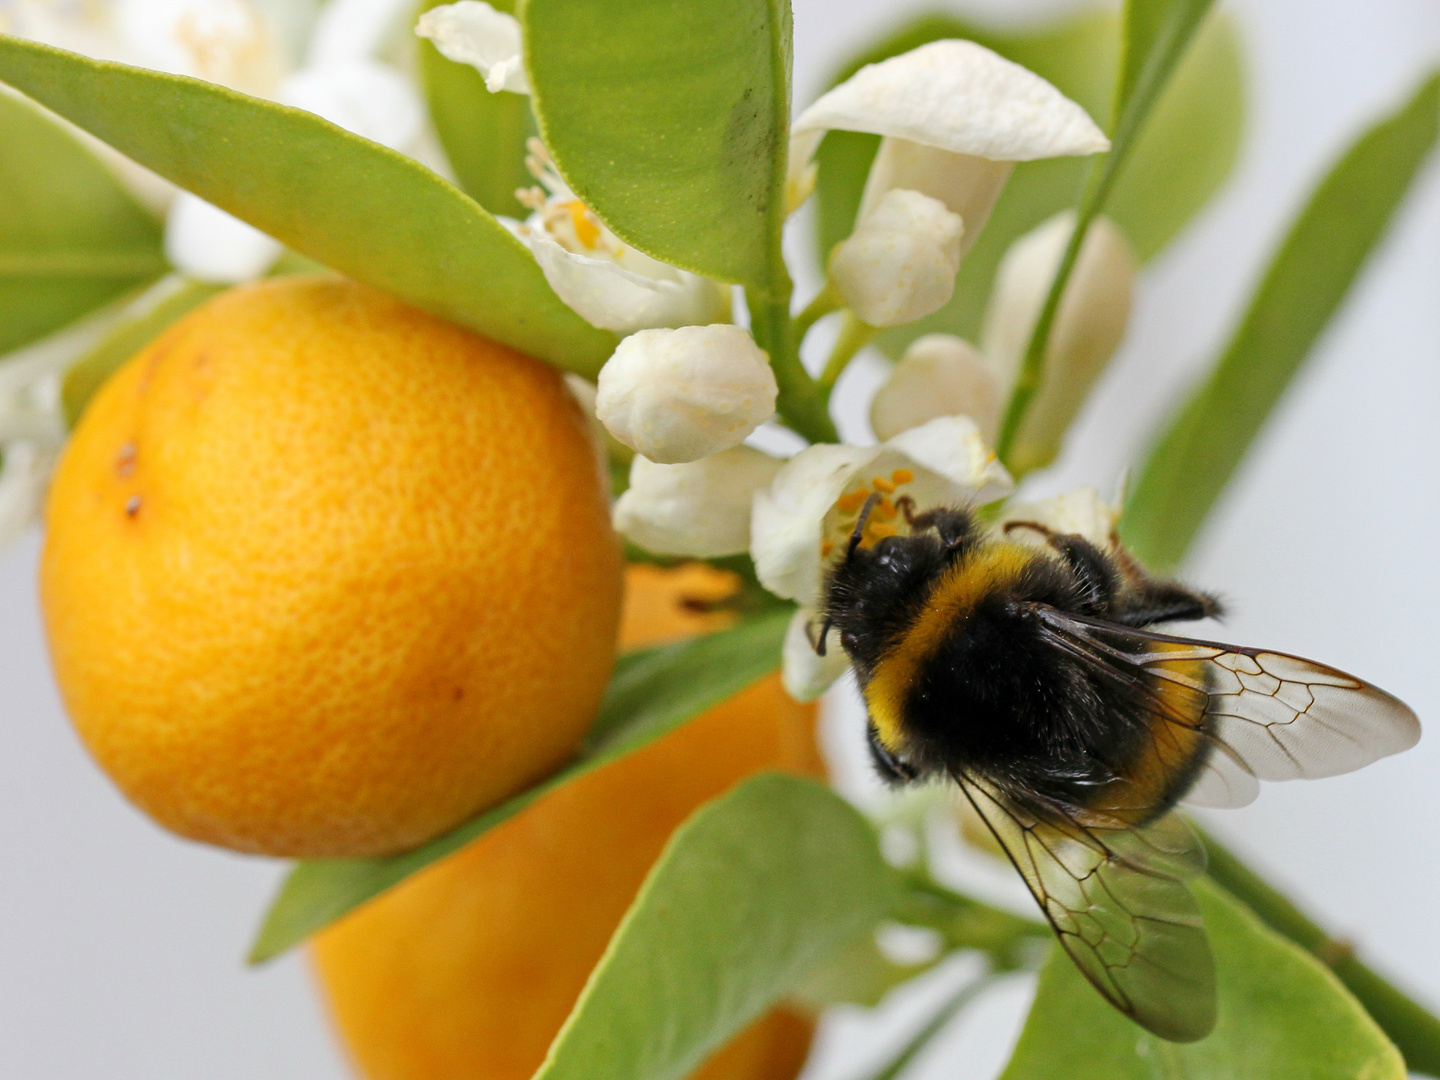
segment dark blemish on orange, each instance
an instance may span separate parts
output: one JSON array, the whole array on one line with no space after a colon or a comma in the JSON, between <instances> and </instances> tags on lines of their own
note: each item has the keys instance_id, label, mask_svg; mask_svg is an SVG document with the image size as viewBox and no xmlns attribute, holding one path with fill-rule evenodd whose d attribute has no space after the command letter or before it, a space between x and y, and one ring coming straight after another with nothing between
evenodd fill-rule
<instances>
[{"instance_id":1,"label":"dark blemish on orange","mask_svg":"<svg viewBox=\"0 0 1440 1080\"><path fill-rule=\"evenodd\" d=\"M464 687L457 687L453 693L453 700L458 702L464 698Z\"/></svg>"},{"instance_id":2,"label":"dark blemish on orange","mask_svg":"<svg viewBox=\"0 0 1440 1080\"><path fill-rule=\"evenodd\" d=\"M135 470L138 449L134 440L129 440L122 447L116 459L115 468L117 476L124 478L131 476Z\"/></svg>"},{"instance_id":3,"label":"dark blemish on orange","mask_svg":"<svg viewBox=\"0 0 1440 1080\"><path fill-rule=\"evenodd\" d=\"M133 518L137 515L141 507L142 501L141 496L137 494L130 497L125 504L125 512L128 517Z\"/></svg>"}]
</instances>

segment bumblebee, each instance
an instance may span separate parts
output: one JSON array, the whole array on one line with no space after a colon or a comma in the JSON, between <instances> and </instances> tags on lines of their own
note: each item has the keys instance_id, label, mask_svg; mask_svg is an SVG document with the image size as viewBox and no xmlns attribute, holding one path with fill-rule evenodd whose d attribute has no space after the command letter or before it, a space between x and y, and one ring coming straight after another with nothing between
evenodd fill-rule
<instances>
[{"instance_id":1,"label":"bumblebee","mask_svg":"<svg viewBox=\"0 0 1440 1080\"><path fill-rule=\"evenodd\" d=\"M1200 842L1173 810L1179 802L1212 807L1242 806L1257 796L1258 781L1321 777L1347 772L1416 744L1421 730L1415 714L1399 700L1344 672L1286 654L1170 635L1153 629L1157 625L1220 615L1215 597L1150 575L1114 539L1106 548L1036 523L1012 522L997 531L963 509L941 508L920 515L902 504L909 531L864 543L874 497L862 508L847 549L828 573L818 650L833 627L854 666L868 711L870 748L879 773L894 784L952 778L1006 852L1073 961L1104 997L1146 1029L1174 1042L1201 1039L1216 1022L1215 970L1198 906L1185 882L1205 868Z\"/></svg>"}]
</instances>

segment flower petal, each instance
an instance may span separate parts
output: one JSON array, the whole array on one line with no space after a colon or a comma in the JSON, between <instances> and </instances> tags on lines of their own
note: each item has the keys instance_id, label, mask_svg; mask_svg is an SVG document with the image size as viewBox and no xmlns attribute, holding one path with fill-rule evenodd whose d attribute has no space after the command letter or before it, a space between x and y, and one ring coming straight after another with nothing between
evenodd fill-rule
<instances>
[{"instance_id":1,"label":"flower petal","mask_svg":"<svg viewBox=\"0 0 1440 1080\"><path fill-rule=\"evenodd\" d=\"M959 248L962 257L977 240L1013 169L1013 163L966 154L960 154L900 138L885 137L869 171L858 216L861 220L892 188L915 190L938 200L962 219L965 227Z\"/></svg>"},{"instance_id":2,"label":"flower petal","mask_svg":"<svg viewBox=\"0 0 1440 1080\"><path fill-rule=\"evenodd\" d=\"M676 280L653 277L625 269L614 261L573 253L538 230L527 228L516 233L530 248L549 284L564 302L594 326L628 335L640 330L710 324L729 315L729 292L713 281L675 269Z\"/></svg>"},{"instance_id":3,"label":"flower petal","mask_svg":"<svg viewBox=\"0 0 1440 1080\"><path fill-rule=\"evenodd\" d=\"M961 238L964 228L960 217L936 199L912 190L889 190L850 237L836 246L829 264L830 281L849 309L867 325L885 327L907 324L936 311L951 299L959 266Z\"/></svg>"},{"instance_id":4,"label":"flower petal","mask_svg":"<svg viewBox=\"0 0 1440 1080\"><path fill-rule=\"evenodd\" d=\"M745 330L732 324L644 330L624 339L598 375L597 415L617 439L651 460L670 464L693 461L740 444L759 424L774 414L778 388L766 355Z\"/></svg>"},{"instance_id":5,"label":"flower petal","mask_svg":"<svg viewBox=\"0 0 1440 1080\"><path fill-rule=\"evenodd\" d=\"M933 495L918 489L914 497L922 510L928 505L983 505L1008 495L1014 490L1014 484L1008 472L982 438L977 423L967 416L943 416L902 432L882 445L885 450L903 455L921 469L933 474L946 489ZM920 486L923 477L917 475L916 484Z\"/></svg>"},{"instance_id":6,"label":"flower petal","mask_svg":"<svg viewBox=\"0 0 1440 1080\"><path fill-rule=\"evenodd\" d=\"M328 0L316 15L305 54L305 67L317 67L372 58L403 23L414 6L413 0Z\"/></svg>"},{"instance_id":7,"label":"flower petal","mask_svg":"<svg viewBox=\"0 0 1440 1080\"><path fill-rule=\"evenodd\" d=\"M1050 157L1091 154L1109 149L1108 140L1083 109L1034 73L973 42L949 39L929 43L902 55L865 67L816 101L793 125L796 133L822 129L840 129L894 136L961 154L974 155L1000 161L1024 161Z\"/></svg>"},{"instance_id":8,"label":"flower petal","mask_svg":"<svg viewBox=\"0 0 1440 1080\"><path fill-rule=\"evenodd\" d=\"M244 282L260 277L282 253L283 245L261 231L190 193L181 191L172 203L168 212L165 236L165 252L171 263L185 274L203 281L227 284Z\"/></svg>"},{"instance_id":9,"label":"flower petal","mask_svg":"<svg viewBox=\"0 0 1440 1080\"><path fill-rule=\"evenodd\" d=\"M822 656L818 654L812 642L812 634L818 634L821 619L817 612L801 607L795 614L788 628L782 648L782 682L787 692L798 701L805 702L812 701L819 697L850 668L849 659L839 642L837 633L832 628L828 635L826 654Z\"/></svg>"},{"instance_id":10,"label":"flower petal","mask_svg":"<svg viewBox=\"0 0 1440 1080\"><path fill-rule=\"evenodd\" d=\"M59 454L59 446L26 441L5 443L3 461L0 465L0 548L5 547L39 519L50 477Z\"/></svg>"},{"instance_id":11,"label":"flower petal","mask_svg":"<svg viewBox=\"0 0 1440 1080\"><path fill-rule=\"evenodd\" d=\"M1000 390L990 366L975 348L959 337L947 334L930 334L915 340L872 399L870 409L870 422L876 437L883 440L942 416L967 415L977 423L982 440L992 445L999 423L1001 403Z\"/></svg>"},{"instance_id":12,"label":"flower petal","mask_svg":"<svg viewBox=\"0 0 1440 1080\"><path fill-rule=\"evenodd\" d=\"M614 524L617 531L648 551L658 554L712 558L744 553L750 548L751 505L756 492L770 485L783 462L750 447L742 445L692 462L677 464L658 464L638 455L631 464L630 485L614 506Z\"/></svg>"},{"instance_id":13,"label":"flower petal","mask_svg":"<svg viewBox=\"0 0 1440 1080\"><path fill-rule=\"evenodd\" d=\"M528 94L529 88L523 62L521 27L513 16L500 12L482 0L460 0L460 2L432 8L420 17L416 29L417 35L430 39L444 56L451 60L475 66L485 78L487 89L493 93L503 90Z\"/></svg>"},{"instance_id":14,"label":"flower petal","mask_svg":"<svg viewBox=\"0 0 1440 1080\"><path fill-rule=\"evenodd\" d=\"M1115 531L1120 515L1120 508L1104 502L1094 487L1084 487L1035 502L1009 504L998 522L1001 526L1013 522L1036 523L1057 533L1078 535L1103 549L1109 548L1114 541ZM1012 529L1009 534L1013 539L1043 547L1049 547L1044 535L1032 530Z\"/></svg>"},{"instance_id":15,"label":"flower petal","mask_svg":"<svg viewBox=\"0 0 1440 1080\"><path fill-rule=\"evenodd\" d=\"M822 547L825 516L851 484L857 474L878 456L880 447L860 447L841 444L818 444L801 451L779 471L769 489L755 494L751 524L751 552L759 582L775 595L813 605L819 596L822 582Z\"/></svg>"}]
</instances>

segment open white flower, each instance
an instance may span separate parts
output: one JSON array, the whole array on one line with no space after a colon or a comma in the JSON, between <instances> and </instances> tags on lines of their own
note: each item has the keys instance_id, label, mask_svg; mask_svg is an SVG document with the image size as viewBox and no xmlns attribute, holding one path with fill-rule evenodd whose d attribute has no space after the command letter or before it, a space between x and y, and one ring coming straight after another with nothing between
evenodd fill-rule
<instances>
[{"instance_id":1,"label":"open white flower","mask_svg":"<svg viewBox=\"0 0 1440 1080\"><path fill-rule=\"evenodd\" d=\"M743 328L728 323L642 331L624 339L599 374L596 408L599 419L617 439L652 461L668 464L691 462L738 445L759 425L774 414L778 387L766 355Z\"/></svg>"},{"instance_id":2,"label":"open white flower","mask_svg":"<svg viewBox=\"0 0 1440 1080\"><path fill-rule=\"evenodd\" d=\"M1009 523L1033 523L1060 534L1076 534L1105 550L1112 546L1121 508L1103 501L1094 487L1084 487L1049 498L1032 502L1009 503L997 524L1002 527ZM1011 539L1048 549L1048 542L1042 531L1013 528L1007 531Z\"/></svg>"},{"instance_id":3,"label":"open white flower","mask_svg":"<svg viewBox=\"0 0 1440 1080\"><path fill-rule=\"evenodd\" d=\"M990 365L972 345L957 336L946 334L925 335L911 343L889 377L872 398L870 409L871 428L881 441L940 416L963 415L974 419L986 444L993 444L999 423L1002 402L998 383Z\"/></svg>"},{"instance_id":4,"label":"open white flower","mask_svg":"<svg viewBox=\"0 0 1440 1080\"><path fill-rule=\"evenodd\" d=\"M941 505L982 505L1009 494L1013 486L1007 472L980 437L976 424L967 417L941 417L871 447L821 443L807 448L786 463L768 489L756 494L751 527L751 553L760 582L775 594L811 608L819 605L826 565L842 554L862 508L872 493L882 498L870 516L864 536L870 541L901 531L906 498L916 513Z\"/></svg>"},{"instance_id":5,"label":"open white flower","mask_svg":"<svg viewBox=\"0 0 1440 1080\"><path fill-rule=\"evenodd\" d=\"M416 27L416 34L431 40L442 54L450 60L474 66L484 76L486 88L492 93L503 91L528 94L529 88L523 62L521 26L513 16L499 11L481 0L461 0L459 2L432 8L421 16Z\"/></svg>"},{"instance_id":6,"label":"open white flower","mask_svg":"<svg viewBox=\"0 0 1440 1080\"><path fill-rule=\"evenodd\" d=\"M966 231L961 254L978 236L1015 162L1060 156L1085 155L1107 150L1109 141L1082 108L1038 76L973 42L951 39L932 42L863 69L821 97L792 125L791 186L802 191L810 160L826 130L837 129L883 135L881 147L869 175L858 218L862 221L889 189L917 190L939 200L963 219Z\"/></svg>"},{"instance_id":7,"label":"open white flower","mask_svg":"<svg viewBox=\"0 0 1440 1080\"><path fill-rule=\"evenodd\" d=\"M651 553L702 558L715 558L744 553L749 549L752 500L756 491L768 486L784 463L758 450L743 445L687 463L663 465L638 456L632 461L629 486L614 505L613 518L616 530Z\"/></svg>"},{"instance_id":8,"label":"open white flower","mask_svg":"<svg viewBox=\"0 0 1440 1080\"><path fill-rule=\"evenodd\" d=\"M531 250L552 289L570 307L593 325L625 335L651 328L671 328L728 321L731 312L730 287L658 261L622 242L577 198L554 169L540 140L532 139L527 164L541 186L518 193L534 212L523 224L500 218Z\"/></svg>"},{"instance_id":9,"label":"open white flower","mask_svg":"<svg viewBox=\"0 0 1440 1080\"><path fill-rule=\"evenodd\" d=\"M816 649L823 619L816 611L800 607L791 619L782 647L782 684L791 697L800 702L816 700L850 668L850 661L839 641L839 634L832 629L828 633L823 656Z\"/></svg>"},{"instance_id":10,"label":"open white flower","mask_svg":"<svg viewBox=\"0 0 1440 1080\"><path fill-rule=\"evenodd\" d=\"M1010 458L1023 472L1046 465L1056 457L1062 439L1094 383L1125 337L1139 263L1124 235L1114 223L1102 217L1091 224L1060 302L1049 338L1042 385L1029 406ZM1014 242L998 270L985 321L983 348L1006 392L1014 385L1035 324L1076 224L1073 211L1065 211Z\"/></svg>"},{"instance_id":11,"label":"open white flower","mask_svg":"<svg viewBox=\"0 0 1440 1080\"><path fill-rule=\"evenodd\" d=\"M960 216L946 209L941 201L915 191L893 188L869 211L849 238L836 246L829 262L830 282L847 307L863 322L876 327L898 326L917 320L943 307L952 295L960 261L963 224Z\"/></svg>"}]
</instances>

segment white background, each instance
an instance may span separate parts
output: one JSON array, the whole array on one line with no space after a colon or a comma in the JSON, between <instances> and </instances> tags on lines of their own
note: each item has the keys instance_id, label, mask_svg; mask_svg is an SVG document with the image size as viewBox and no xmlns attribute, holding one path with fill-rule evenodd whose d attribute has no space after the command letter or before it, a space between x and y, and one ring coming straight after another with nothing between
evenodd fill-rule
<instances>
[{"instance_id":1,"label":"white background","mask_svg":"<svg viewBox=\"0 0 1440 1080\"><path fill-rule=\"evenodd\" d=\"M302 960L290 957L256 973L239 960L280 868L174 840L129 808L85 757L62 714L51 683L34 596L36 536L0 556L0 851L0 1075L25 1080L240 1080L337 1080L347 1074L319 1013ZM1233 638L1307 654L1362 674L1407 699L1431 724L1440 724L1440 559L1440 178L1432 167L1342 316L1221 507L1188 570L1191 579L1231 599ZM1240 168L1214 206L1150 269L1126 349L1084 417L1062 468L1038 481L1048 491L1088 482L1107 489L1173 394L1215 351L1267 252L1311 181L1361 124L1393 105L1440 56L1440 9L1430 0L1229 0L1247 38L1255 106ZM1385 969L1440 1005L1440 934L1433 923L1440 827L1440 737L1433 735L1416 750L1347 778L1268 789L1251 809L1215 816L1213 826ZM812 99L835 63L906 13L938 5L875 0L796 0L796 80L799 105ZM933 1080L993 1076L1027 991L1014 983L983 1004L921 1066ZM831 1025L812 1080L844 1080L867 1066L856 1024ZM977 0L954 6L1008 21L1079 6L1062 0ZM837 729L853 731L853 711L841 709Z\"/></svg>"}]
</instances>

